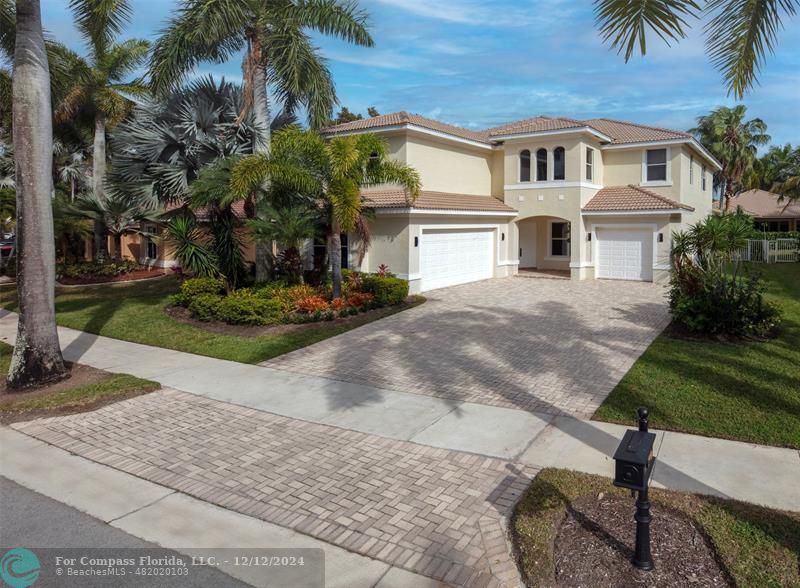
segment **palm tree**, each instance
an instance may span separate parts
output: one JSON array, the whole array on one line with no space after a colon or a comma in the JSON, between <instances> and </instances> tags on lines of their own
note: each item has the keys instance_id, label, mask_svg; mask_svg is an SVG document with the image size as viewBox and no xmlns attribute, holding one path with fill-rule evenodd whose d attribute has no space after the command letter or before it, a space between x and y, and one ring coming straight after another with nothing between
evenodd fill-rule
<instances>
[{"instance_id":1,"label":"palm tree","mask_svg":"<svg viewBox=\"0 0 800 588\"><path fill-rule=\"evenodd\" d=\"M73 216L92 220L94 225L100 224L113 238L115 256L122 260L122 236L126 233L140 233L142 224L146 222L157 222L160 218L161 212L145 203L130 200L114 194L106 196L102 199L93 194L86 194L79 197L72 206L66 211Z\"/></svg>"},{"instance_id":2,"label":"palm tree","mask_svg":"<svg viewBox=\"0 0 800 588\"><path fill-rule=\"evenodd\" d=\"M84 256L84 242L93 235L92 223L84 218L75 216L71 209L73 203L63 195L57 194L53 201L53 218L56 255L66 263Z\"/></svg>"},{"instance_id":3,"label":"palm tree","mask_svg":"<svg viewBox=\"0 0 800 588\"><path fill-rule=\"evenodd\" d=\"M757 118L746 121L746 106L738 105L732 108L720 107L705 116L698 117L697 126L689 131L719 160L722 167L714 176L715 187L719 189L725 210L729 209L731 197L742 187L742 181L752 169L757 156L757 147L769 143L770 137L766 133L766 123Z\"/></svg>"},{"instance_id":4,"label":"palm tree","mask_svg":"<svg viewBox=\"0 0 800 588\"><path fill-rule=\"evenodd\" d=\"M80 108L88 106L94 113L94 132L92 182L93 195L100 200L105 199L106 162L106 129L121 121L132 109L133 103L129 96L144 96L148 89L141 80L128 80L131 74L145 61L150 44L144 39L132 39L117 43L114 38L130 18L131 9L127 0L119 0L112 2L99 2L92 0L71 0L70 5L74 15L76 26L89 47L88 60L73 53L70 60L74 82L56 111L57 119L64 120L74 115ZM108 255L107 243L101 222L96 222L94 234L94 257L101 261Z\"/></svg>"},{"instance_id":5,"label":"palm tree","mask_svg":"<svg viewBox=\"0 0 800 588\"><path fill-rule=\"evenodd\" d=\"M287 110L292 111L299 103L307 109L310 126L317 128L327 123L336 100L330 72L305 30L309 29L363 46L373 46L373 41L366 28L366 16L353 1L320 0L184 0L181 8L172 19L155 45L150 68L153 87L160 92L180 83L187 72L202 61L224 62L237 52L244 50L243 72L245 100L240 116L244 116L252 110L257 134L254 153L269 153L271 143L269 98L266 85L271 85ZM261 282L267 278L268 249L262 244L256 248L256 279Z\"/></svg>"},{"instance_id":6,"label":"palm tree","mask_svg":"<svg viewBox=\"0 0 800 588\"><path fill-rule=\"evenodd\" d=\"M78 190L83 188L90 181L89 169L83 149L72 146L56 141L54 147L54 163L56 179L69 187L70 201L74 201Z\"/></svg>"},{"instance_id":7,"label":"palm tree","mask_svg":"<svg viewBox=\"0 0 800 588\"><path fill-rule=\"evenodd\" d=\"M13 138L16 157L17 223L17 287L19 306L19 317L16 341L7 377L8 389L17 389L47 383L64 377L67 373L61 353L55 319L54 296L55 274L55 254L52 211L50 199L52 183L52 113L48 61L42 29L39 0L17 0L16 10L13 87Z\"/></svg>"},{"instance_id":8,"label":"palm tree","mask_svg":"<svg viewBox=\"0 0 800 588\"><path fill-rule=\"evenodd\" d=\"M244 158L233 168L232 187L238 192L245 192L269 178L276 179L280 184L297 186L298 191L319 196L325 205L328 214L329 236L328 248L333 277L333 298L341 297L341 251L340 234L355 231L363 218L364 210L361 188L387 183L400 185L405 189L411 202L417 197L421 184L418 172L409 166L390 159L386 140L370 133L337 137L327 140L314 131L303 131L296 127L290 127L275 135L274 156L259 154Z\"/></svg>"},{"instance_id":9,"label":"palm tree","mask_svg":"<svg viewBox=\"0 0 800 588\"><path fill-rule=\"evenodd\" d=\"M303 260L299 249L305 240L313 238L319 234L322 219L319 208L308 202L303 203L301 198L297 196L297 202L286 206L279 207L265 206L261 218L250 220L246 223L254 239L271 245L274 241L282 249L278 261L290 284L297 284L302 282L303 276Z\"/></svg>"},{"instance_id":10,"label":"palm tree","mask_svg":"<svg viewBox=\"0 0 800 588\"><path fill-rule=\"evenodd\" d=\"M668 44L685 38L693 20L701 19L705 21L706 49L712 63L722 74L728 92L738 99L757 82L757 76L769 53L773 53L777 42L777 35L785 18L795 16L800 0L708 0L703 7L696 0L595 0L596 23L603 40L619 52L625 51L625 62L629 60L637 48L642 55L646 55L646 40L648 29Z\"/></svg>"},{"instance_id":11,"label":"palm tree","mask_svg":"<svg viewBox=\"0 0 800 588\"><path fill-rule=\"evenodd\" d=\"M782 148L773 148L766 154L765 159L773 171L768 180L771 180L770 190L780 195L781 200L788 199L790 203L800 199L800 147L793 148L788 144Z\"/></svg>"}]
</instances>

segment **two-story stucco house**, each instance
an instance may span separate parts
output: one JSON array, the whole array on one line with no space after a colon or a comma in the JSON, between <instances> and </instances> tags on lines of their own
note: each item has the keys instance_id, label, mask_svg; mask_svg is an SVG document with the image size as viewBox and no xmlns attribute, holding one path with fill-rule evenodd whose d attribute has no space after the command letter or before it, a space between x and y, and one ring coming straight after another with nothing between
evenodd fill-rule
<instances>
[{"instance_id":1,"label":"two-story stucco house","mask_svg":"<svg viewBox=\"0 0 800 588\"><path fill-rule=\"evenodd\" d=\"M488 278L512 275L522 268L568 270L573 279L614 279L652 281L662 279L668 269L672 232L709 215L712 208L712 174L720 164L688 133L607 119L579 120L540 116L480 131L469 130L408 113L400 112L330 127L323 132L327 136L372 132L385 137L393 157L416 168L422 177L422 193L413 204L402 191L389 186L363 192L367 203L376 210L370 248L359 269L374 272L382 263L410 282L412 293ZM358 261L352 252L348 261L352 267Z\"/></svg>"}]
</instances>

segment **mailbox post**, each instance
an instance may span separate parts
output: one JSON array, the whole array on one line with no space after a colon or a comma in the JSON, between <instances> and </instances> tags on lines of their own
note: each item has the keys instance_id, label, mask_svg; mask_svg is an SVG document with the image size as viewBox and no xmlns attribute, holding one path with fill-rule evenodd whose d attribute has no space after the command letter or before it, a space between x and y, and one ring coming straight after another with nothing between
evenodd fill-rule
<instances>
[{"instance_id":1,"label":"mailbox post","mask_svg":"<svg viewBox=\"0 0 800 588\"><path fill-rule=\"evenodd\" d=\"M648 432L648 419L649 411L645 408L638 408L639 426L638 431L628 429L614 455L615 465L615 474L614 485L630 489L638 492L634 519L636 523L636 542L633 563L637 568L648 571L654 568L650 547L650 505L648 497L649 482L655 460L653 456L653 446L657 435Z\"/></svg>"}]
</instances>

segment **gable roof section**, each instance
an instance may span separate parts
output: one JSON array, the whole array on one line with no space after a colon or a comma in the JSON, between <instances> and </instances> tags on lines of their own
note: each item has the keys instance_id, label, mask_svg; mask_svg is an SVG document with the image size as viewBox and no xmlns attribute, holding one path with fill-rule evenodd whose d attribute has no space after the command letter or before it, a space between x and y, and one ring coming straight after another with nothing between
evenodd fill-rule
<instances>
[{"instance_id":1,"label":"gable roof section","mask_svg":"<svg viewBox=\"0 0 800 588\"><path fill-rule=\"evenodd\" d=\"M408 209L465 211L505 213L516 214L517 210L505 204L496 198L489 196L471 195L423 190L413 203L408 199L405 192L399 189L371 191L361 192L367 206L376 209Z\"/></svg>"},{"instance_id":2,"label":"gable roof section","mask_svg":"<svg viewBox=\"0 0 800 588\"><path fill-rule=\"evenodd\" d=\"M763 190L755 189L740 193L731 199L730 208L733 212L737 207L741 207L743 211L757 218L800 218L800 202L791 203L787 200L780 202L778 201L779 195Z\"/></svg>"},{"instance_id":3,"label":"gable roof section","mask_svg":"<svg viewBox=\"0 0 800 588\"><path fill-rule=\"evenodd\" d=\"M555 117L537 116L526 119L515 121L487 129L486 132L489 138L507 135L544 132L586 127L586 123L579 120L561 117Z\"/></svg>"},{"instance_id":4,"label":"gable roof section","mask_svg":"<svg viewBox=\"0 0 800 588\"><path fill-rule=\"evenodd\" d=\"M671 210L683 209L689 211L694 211L694 208L638 186L628 185L624 186L607 187L599 190L591 200L581 209L585 212L616 212Z\"/></svg>"}]
</instances>

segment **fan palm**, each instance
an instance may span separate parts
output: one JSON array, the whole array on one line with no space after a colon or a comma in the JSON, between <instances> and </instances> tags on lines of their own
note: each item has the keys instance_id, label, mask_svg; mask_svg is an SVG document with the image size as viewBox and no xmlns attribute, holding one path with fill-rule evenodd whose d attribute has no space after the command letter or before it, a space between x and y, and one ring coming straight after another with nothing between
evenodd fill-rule
<instances>
[{"instance_id":1,"label":"fan palm","mask_svg":"<svg viewBox=\"0 0 800 588\"><path fill-rule=\"evenodd\" d=\"M366 28L366 14L359 10L354 0L274 0L267 2L260 0L184 0L181 8L175 15L155 45L150 69L153 87L160 91L180 82L184 75L202 60L224 62L237 52L244 50L243 73L245 101L240 116L253 112L257 140L253 152L268 153L271 145L269 96L267 86L271 86L286 110L293 111L298 104L304 106L312 128L326 124L336 101L334 86L329 70L307 31L311 30L364 46L373 46L373 41ZM265 280L268 275L268 248L263 244L256 244L256 280Z\"/></svg>"},{"instance_id":2,"label":"fan palm","mask_svg":"<svg viewBox=\"0 0 800 588\"><path fill-rule=\"evenodd\" d=\"M697 0L595 0L595 14L598 29L604 41L619 52L624 52L626 63L637 49L642 55L646 55L646 40L649 29L668 44L686 38L691 20L705 19L706 50L714 66L721 71L728 92L738 99L756 83L758 74L768 54L774 52L778 34L784 19L795 16L800 0L708 0L702 8Z\"/></svg>"},{"instance_id":3,"label":"fan palm","mask_svg":"<svg viewBox=\"0 0 800 588\"><path fill-rule=\"evenodd\" d=\"M92 187L95 198L102 200L105 196L106 164L106 129L121 121L131 110L134 104L130 96L144 96L148 91L146 85L139 79L129 79L134 71L145 61L150 44L144 39L131 39L116 43L115 38L130 19L131 9L128 0L116 0L112 2L103 2L95 0L71 0L70 5L78 29L88 46L89 54L87 59L73 53L70 58L72 75L74 82L56 110L56 120L70 119L81 107L89 107L94 113L94 139L92 161ZM95 258L101 260L107 256L107 244L102 235L103 225L95 222Z\"/></svg>"},{"instance_id":4,"label":"fan palm","mask_svg":"<svg viewBox=\"0 0 800 588\"><path fill-rule=\"evenodd\" d=\"M334 298L341 296L341 251L340 234L356 230L363 218L364 209L361 188L387 183L398 184L405 189L411 202L418 196L421 182L418 172L405 164L389 159L387 144L384 139L371 133L336 137L326 140L316 132L290 127L276 134L273 156L260 154L245 158L233 168L232 186L236 191L245 192L266 179L280 175L280 183L295 183L299 191L320 196L329 214L329 257L332 268ZM295 175L295 170L305 170L304 174ZM287 167L292 173L286 173Z\"/></svg>"},{"instance_id":5,"label":"fan palm","mask_svg":"<svg viewBox=\"0 0 800 588\"><path fill-rule=\"evenodd\" d=\"M129 232L138 233L142 223L149 221L154 222L159 220L161 214L159 210L137 201L128 200L117 195L111 195L100 198L94 194L87 194L79 197L67 211L75 217L91 219L95 226L99 224L104 227L104 232L111 234L114 241L114 250L117 257L122 258L122 249L121 245L122 235Z\"/></svg>"},{"instance_id":6,"label":"fan palm","mask_svg":"<svg viewBox=\"0 0 800 588\"><path fill-rule=\"evenodd\" d=\"M719 189L725 210L729 209L731 197L742 187L742 181L753 168L757 155L757 146L766 144L771 139L766 133L766 124L760 119L745 120L746 108L743 104L732 107L719 107L707 115L698 117L697 126L689 131L719 160L722 168L714 174L715 187Z\"/></svg>"}]
</instances>

